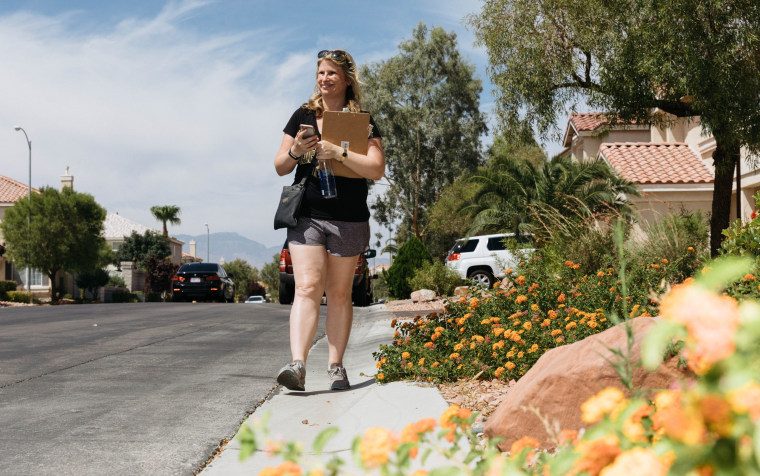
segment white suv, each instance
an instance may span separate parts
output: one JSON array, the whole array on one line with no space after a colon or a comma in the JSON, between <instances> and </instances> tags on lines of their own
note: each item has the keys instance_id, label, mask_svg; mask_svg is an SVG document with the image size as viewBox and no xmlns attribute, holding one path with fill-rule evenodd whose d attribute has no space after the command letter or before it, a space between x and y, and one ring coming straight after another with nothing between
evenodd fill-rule
<instances>
[{"instance_id":1,"label":"white suv","mask_svg":"<svg viewBox=\"0 0 760 476\"><path fill-rule=\"evenodd\" d=\"M484 286L488 288L492 287L495 277L505 277L505 268L515 266L524 257L518 256L524 252L529 253L533 251L533 244L530 236L520 236L516 238L513 233L484 235L458 239L448 255L447 260L447 266L457 270L462 277L471 280L474 284ZM517 256L506 247L505 240L510 238L517 240L520 251Z\"/></svg>"}]
</instances>

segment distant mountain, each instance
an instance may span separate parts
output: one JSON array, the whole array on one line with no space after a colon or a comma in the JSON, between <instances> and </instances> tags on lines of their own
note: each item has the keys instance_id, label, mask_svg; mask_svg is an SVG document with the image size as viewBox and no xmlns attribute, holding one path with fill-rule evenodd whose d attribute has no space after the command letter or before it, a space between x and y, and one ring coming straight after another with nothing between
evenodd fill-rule
<instances>
[{"instance_id":1,"label":"distant mountain","mask_svg":"<svg viewBox=\"0 0 760 476\"><path fill-rule=\"evenodd\" d=\"M210 244L210 262L219 262L222 257L226 263L238 258L245 260L252 266L261 269L265 264L273 261L273 255L281 253L281 246L268 247L234 232L219 232L208 235L204 234L195 236L187 235L176 235L176 238L184 242L183 252L190 253L189 247L190 241L196 241L196 255L206 261L207 255L207 237Z\"/></svg>"}]
</instances>

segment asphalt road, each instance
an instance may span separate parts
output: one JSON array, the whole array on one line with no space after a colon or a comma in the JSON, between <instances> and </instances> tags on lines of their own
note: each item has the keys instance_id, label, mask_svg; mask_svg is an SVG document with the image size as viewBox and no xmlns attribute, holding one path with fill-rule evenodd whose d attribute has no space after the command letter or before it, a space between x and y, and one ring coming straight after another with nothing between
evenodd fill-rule
<instances>
[{"instance_id":1,"label":"asphalt road","mask_svg":"<svg viewBox=\"0 0 760 476\"><path fill-rule=\"evenodd\" d=\"M223 439L231 437L245 418L276 389L275 372L289 359L288 318L290 307L276 304L238 304L146 303L0 308L0 473L11 475L166 475L170 474L191 475L201 469Z\"/></svg>"}]
</instances>

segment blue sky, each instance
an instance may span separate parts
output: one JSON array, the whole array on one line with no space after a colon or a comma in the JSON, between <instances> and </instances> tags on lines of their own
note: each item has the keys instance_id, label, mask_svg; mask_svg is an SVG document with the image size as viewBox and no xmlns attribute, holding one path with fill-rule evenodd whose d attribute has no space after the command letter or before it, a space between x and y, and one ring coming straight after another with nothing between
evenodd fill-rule
<instances>
[{"instance_id":1,"label":"blue sky","mask_svg":"<svg viewBox=\"0 0 760 476\"><path fill-rule=\"evenodd\" d=\"M0 174L27 183L28 151L23 135L12 128L22 125L32 140L32 186L57 186L67 165L78 191L89 193L107 210L159 229L148 209L153 205L177 204L182 208L182 224L170 227L170 234L205 234L207 222L212 232L235 232L269 246L281 244L286 234L272 229L272 219L281 187L293 179L277 177L271 163L282 137L282 128L294 109L308 98L313 89L316 51L343 47L360 63L383 61L397 53L397 44L408 37L419 22L457 32L460 51L476 66L478 77L484 81L481 109L490 114L493 101L487 75L485 50L474 45L474 34L465 26L464 17L480 9L480 1L440 0L366 2L328 1L322 2L237 0L115 1L93 0L4 0L0 5L0 157ZM545 144L550 153L560 150L556 144Z\"/></svg>"}]
</instances>

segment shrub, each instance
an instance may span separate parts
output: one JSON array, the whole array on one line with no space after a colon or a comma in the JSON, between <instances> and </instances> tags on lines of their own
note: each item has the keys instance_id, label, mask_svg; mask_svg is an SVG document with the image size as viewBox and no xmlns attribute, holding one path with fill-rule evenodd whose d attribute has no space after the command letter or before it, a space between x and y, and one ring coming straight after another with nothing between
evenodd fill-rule
<instances>
[{"instance_id":1,"label":"shrub","mask_svg":"<svg viewBox=\"0 0 760 476\"><path fill-rule=\"evenodd\" d=\"M395 260L385 275L391 297L400 299L409 297L412 291L409 281L411 280L414 275L415 270L419 269L424 262L432 262L432 258L429 252L423 243L414 236L402 245Z\"/></svg>"},{"instance_id":2,"label":"shrub","mask_svg":"<svg viewBox=\"0 0 760 476\"><path fill-rule=\"evenodd\" d=\"M648 227L646 231L646 237L642 240L634 240L631 244L631 255L630 260L634 262L645 263L660 261L664 259L668 261L671 275L666 278L672 282L680 282L693 275L700 269L709 253L709 226L706 220L699 211L690 213L682 210L678 215L670 215Z\"/></svg>"},{"instance_id":3,"label":"shrub","mask_svg":"<svg viewBox=\"0 0 760 476\"><path fill-rule=\"evenodd\" d=\"M23 291L17 291L7 291L6 295L8 301L12 302L21 303L30 303L31 297L31 293Z\"/></svg>"},{"instance_id":4,"label":"shrub","mask_svg":"<svg viewBox=\"0 0 760 476\"><path fill-rule=\"evenodd\" d=\"M15 291L19 285L16 281L6 280L0 280L0 300L7 300L7 293L10 291Z\"/></svg>"},{"instance_id":5,"label":"shrub","mask_svg":"<svg viewBox=\"0 0 760 476\"><path fill-rule=\"evenodd\" d=\"M111 303L130 303L137 302L137 298L131 293L127 290L122 290L124 291L118 290L120 291L114 291L111 295Z\"/></svg>"},{"instance_id":6,"label":"shrub","mask_svg":"<svg viewBox=\"0 0 760 476\"><path fill-rule=\"evenodd\" d=\"M444 296L453 294L454 289L462 284L462 278L456 270L450 268L441 262L437 261L432 263L428 262L424 262L421 268L417 269L410 281L410 285L412 289L430 289L440 296Z\"/></svg>"},{"instance_id":7,"label":"shrub","mask_svg":"<svg viewBox=\"0 0 760 476\"><path fill-rule=\"evenodd\" d=\"M108 281L107 286L112 287L117 287L126 288L126 284L122 276L116 275L111 275Z\"/></svg>"}]
</instances>

